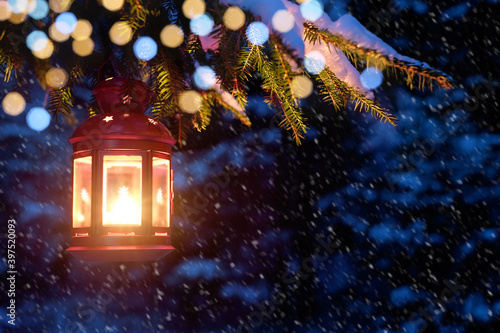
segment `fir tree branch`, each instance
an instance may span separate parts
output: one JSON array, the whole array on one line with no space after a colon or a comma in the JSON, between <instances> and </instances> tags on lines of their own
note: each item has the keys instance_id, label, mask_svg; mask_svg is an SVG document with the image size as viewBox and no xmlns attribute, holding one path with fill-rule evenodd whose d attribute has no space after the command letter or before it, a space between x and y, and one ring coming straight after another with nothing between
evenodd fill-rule
<instances>
[{"instance_id":1,"label":"fir tree branch","mask_svg":"<svg viewBox=\"0 0 500 333\"><path fill-rule=\"evenodd\" d=\"M343 96L349 96L350 100L354 102L355 104L354 110L364 111L366 112L370 111L371 115L375 118L385 122L387 121L396 127L397 118L372 100L368 98L363 94L339 79L335 75L327 66L325 69L319 74L319 78L328 90L328 94L332 93L333 94L337 93L337 92ZM334 90L331 93L330 90Z\"/></svg>"},{"instance_id":2,"label":"fir tree branch","mask_svg":"<svg viewBox=\"0 0 500 333\"><path fill-rule=\"evenodd\" d=\"M313 43L321 42L328 46L332 45L346 55L351 62L356 65L361 64L368 66L372 65L382 70L386 69L390 73L391 70L396 77L400 73L405 74L407 78L406 83L413 90L415 76L418 76L418 89L424 90L427 85L432 91L433 85L437 85L443 88L448 89L453 87L453 83L447 75L439 71L433 69L420 66L398 59L390 59L385 55L375 50L368 49L361 47L337 34L334 34L325 29L320 30L310 22L304 22L304 33L305 39Z\"/></svg>"}]
</instances>

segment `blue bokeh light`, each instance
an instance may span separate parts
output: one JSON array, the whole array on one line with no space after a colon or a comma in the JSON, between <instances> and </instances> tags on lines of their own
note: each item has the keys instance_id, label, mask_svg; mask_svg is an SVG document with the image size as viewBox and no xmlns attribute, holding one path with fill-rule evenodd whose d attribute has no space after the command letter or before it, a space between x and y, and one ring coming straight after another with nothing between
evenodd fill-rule
<instances>
[{"instance_id":1,"label":"blue bokeh light","mask_svg":"<svg viewBox=\"0 0 500 333\"><path fill-rule=\"evenodd\" d=\"M312 51L307 53L304 59L304 65L307 72L314 75L319 74L325 68L326 62L326 61L322 53L318 51Z\"/></svg>"},{"instance_id":2,"label":"blue bokeh light","mask_svg":"<svg viewBox=\"0 0 500 333\"><path fill-rule=\"evenodd\" d=\"M214 25L214 21L213 20L210 16L206 14L201 15L194 18L190 21L190 27L193 33L200 36L205 36L209 34L212 30Z\"/></svg>"},{"instance_id":3,"label":"blue bokeh light","mask_svg":"<svg viewBox=\"0 0 500 333\"><path fill-rule=\"evenodd\" d=\"M197 87L201 89L207 90L211 88L216 82L216 76L215 72L211 67L207 66L200 66L195 70L194 77L194 81Z\"/></svg>"},{"instance_id":4,"label":"blue bokeh light","mask_svg":"<svg viewBox=\"0 0 500 333\"><path fill-rule=\"evenodd\" d=\"M17 14L19 14L25 12L27 9L28 4L28 0L8 0L8 3L10 7L11 12Z\"/></svg>"},{"instance_id":5,"label":"blue bokeh light","mask_svg":"<svg viewBox=\"0 0 500 333\"><path fill-rule=\"evenodd\" d=\"M49 7L48 3L44 0L37 0L36 3L34 10L28 15L34 19L39 20L44 18L48 15L49 11Z\"/></svg>"},{"instance_id":6,"label":"blue bokeh light","mask_svg":"<svg viewBox=\"0 0 500 333\"><path fill-rule=\"evenodd\" d=\"M133 47L134 53L138 59L146 61L152 60L151 59L156 56L158 48L157 44L152 38L147 36L144 36L137 39Z\"/></svg>"},{"instance_id":7,"label":"blue bokeh light","mask_svg":"<svg viewBox=\"0 0 500 333\"><path fill-rule=\"evenodd\" d=\"M44 49L48 42L48 38L46 34L43 32L39 30L34 30L36 31L32 31L27 37L26 40L26 44L29 49L33 51L39 51L43 49Z\"/></svg>"},{"instance_id":8,"label":"blue bokeh light","mask_svg":"<svg viewBox=\"0 0 500 333\"><path fill-rule=\"evenodd\" d=\"M257 45L261 45L268 41L269 35L269 29L264 23L257 21L251 23L248 27L246 31L246 35L250 43Z\"/></svg>"},{"instance_id":9,"label":"blue bokeh light","mask_svg":"<svg viewBox=\"0 0 500 333\"><path fill-rule=\"evenodd\" d=\"M50 123L50 115L44 108L40 107L34 107L27 113L26 120L29 127L33 130L38 131L42 131L48 127Z\"/></svg>"},{"instance_id":10,"label":"blue bokeh light","mask_svg":"<svg viewBox=\"0 0 500 333\"><path fill-rule=\"evenodd\" d=\"M383 81L383 73L375 67L367 67L361 74L360 79L363 86L367 89L375 89L379 87L382 83Z\"/></svg>"},{"instance_id":11,"label":"blue bokeh light","mask_svg":"<svg viewBox=\"0 0 500 333\"><path fill-rule=\"evenodd\" d=\"M301 14L305 19L310 21L314 21L318 19L323 15L324 9L323 5L320 1L316 0L312 0L305 2L300 5L300 10Z\"/></svg>"},{"instance_id":12,"label":"blue bokeh light","mask_svg":"<svg viewBox=\"0 0 500 333\"><path fill-rule=\"evenodd\" d=\"M69 12L65 12L63 13L62 13L57 17L55 21L55 25L58 31L65 34L71 34L74 30L76 26L77 22L77 18L76 17L73 13Z\"/></svg>"}]
</instances>

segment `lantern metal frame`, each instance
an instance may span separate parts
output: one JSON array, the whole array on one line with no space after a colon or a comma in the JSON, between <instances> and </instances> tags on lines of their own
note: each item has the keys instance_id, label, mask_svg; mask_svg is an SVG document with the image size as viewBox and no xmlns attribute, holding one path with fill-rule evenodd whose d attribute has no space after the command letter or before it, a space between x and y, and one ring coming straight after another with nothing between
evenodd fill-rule
<instances>
[{"instance_id":1,"label":"lantern metal frame","mask_svg":"<svg viewBox=\"0 0 500 333\"><path fill-rule=\"evenodd\" d=\"M167 220L169 224L173 208L173 184L174 176L171 153L175 140L165 126L144 114L152 95L145 84L141 81L122 78L114 78L99 83L93 91L102 113L88 119L79 126L69 141L73 146L73 168L77 159L90 156L92 160L91 172L90 227L75 227L72 222L71 235L71 246L66 250L80 259L88 261L155 261L175 250L170 239L170 226L153 226L153 159L158 158L168 161L167 177L169 214ZM103 216L104 156L141 156L141 226L123 225L103 226ZM134 86L134 94L122 99L123 89L126 84ZM75 188L75 170L73 169L73 185Z\"/></svg>"}]
</instances>

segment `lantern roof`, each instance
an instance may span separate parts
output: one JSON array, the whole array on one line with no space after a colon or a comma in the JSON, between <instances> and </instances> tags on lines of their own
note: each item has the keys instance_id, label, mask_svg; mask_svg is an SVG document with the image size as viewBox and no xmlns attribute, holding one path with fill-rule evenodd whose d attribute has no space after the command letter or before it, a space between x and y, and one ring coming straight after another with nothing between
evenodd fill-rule
<instances>
[{"instance_id":1,"label":"lantern roof","mask_svg":"<svg viewBox=\"0 0 500 333\"><path fill-rule=\"evenodd\" d=\"M144 114L149 104L153 94L145 83L139 80L135 80L121 77L116 77L98 83L93 92L102 112L84 121L75 131L68 141L72 144L83 141L100 140L139 140L154 141L168 144L174 146L176 141L170 132L164 125L153 118Z\"/></svg>"}]
</instances>

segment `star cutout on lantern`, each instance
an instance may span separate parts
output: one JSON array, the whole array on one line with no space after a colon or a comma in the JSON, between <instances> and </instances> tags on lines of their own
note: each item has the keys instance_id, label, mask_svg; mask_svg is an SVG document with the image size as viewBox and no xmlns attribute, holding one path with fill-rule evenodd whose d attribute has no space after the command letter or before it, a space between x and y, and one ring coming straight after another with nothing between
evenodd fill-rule
<instances>
[{"instance_id":1,"label":"star cutout on lantern","mask_svg":"<svg viewBox=\"0 0 500 333\"><path fill-rule=\"evenodd\" d=\"M132 97L128 95L124 96L122 100L123 100L123 104L130 104L130 103L132 99Z\"/></svg>"},{"instance_id":2,"label":"star cutout on lantern","mask_svg":"<svg viewBox=\"0 0 500 333\"><path fill-rule=\"evenodd\" d=\"M106 116L103 120L103 121L108 122L113 120L113 116Z\"/></svg>"}]
</instances>

